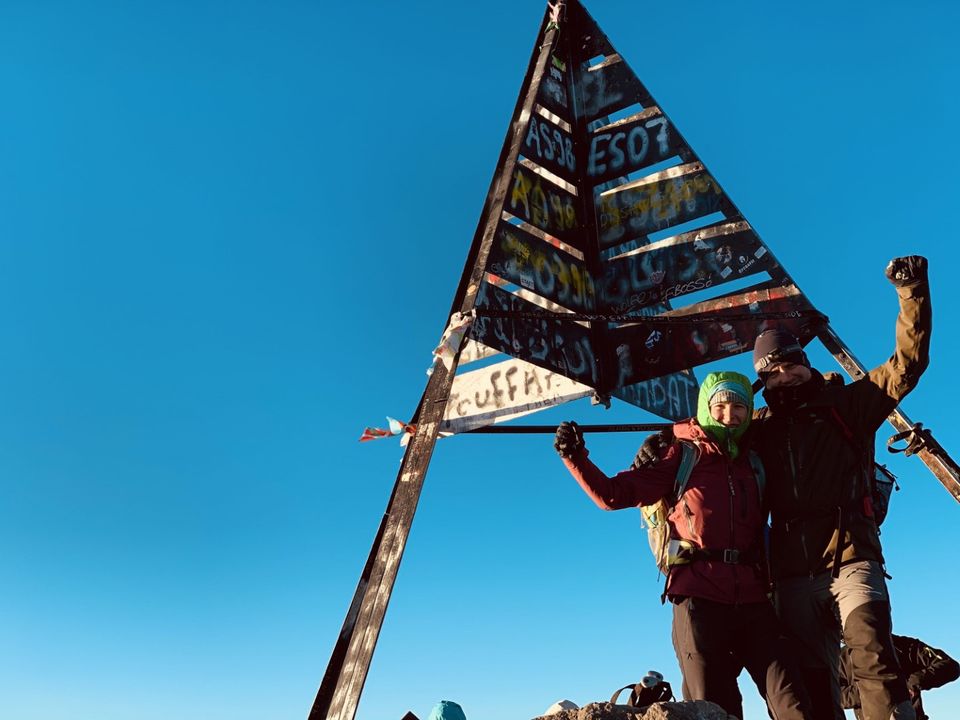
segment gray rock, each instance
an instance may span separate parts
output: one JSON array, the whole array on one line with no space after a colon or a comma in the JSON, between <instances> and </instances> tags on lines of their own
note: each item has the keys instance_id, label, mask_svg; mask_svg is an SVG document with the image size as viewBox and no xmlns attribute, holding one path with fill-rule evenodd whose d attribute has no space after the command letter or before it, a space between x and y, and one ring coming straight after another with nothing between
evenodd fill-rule
<instances>
[{"instance_id":1,"label":"gray rock","mask_svg":"<svg viewBox=\"0 0 960 720\"><path fill-rule=\"evenodd\" d=\"M584 706L578 710L565 710L549 716L541 716L532 720L737 720L715 704L704 701L672 702L657 703L645 708L636 708L624 705L616 705L609 703L592 703Z\"/></svg>"}]
</instances>

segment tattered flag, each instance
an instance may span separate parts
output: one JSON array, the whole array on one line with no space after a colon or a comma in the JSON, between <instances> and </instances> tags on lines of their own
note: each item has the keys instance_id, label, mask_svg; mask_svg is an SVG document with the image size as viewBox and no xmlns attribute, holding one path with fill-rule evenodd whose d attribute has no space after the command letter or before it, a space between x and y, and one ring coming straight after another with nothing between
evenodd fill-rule
<instances>
[{"instance_id":1,"label":"tattered flag","mask_svg":"<svg viewBox=\"0 0 960 720\"><path fill-rule=\"evenodd\" d=\"M417 430L415 425L403 422L387 416L388 428L366 427L359 439L360 442L401 435L401 446L405 446L410 436Z\"/></svg>"},{"instance_id":2,"label":"tattered flag","mask_svg":"<svg viewBox=\"0 0 960 720\"><path fill-rule=\"evenodd\" d=\"M393 435L389 429L385 429L373 427L366 427L358 440L361 442L389 437Z\"/></svg>"}]
</instances>

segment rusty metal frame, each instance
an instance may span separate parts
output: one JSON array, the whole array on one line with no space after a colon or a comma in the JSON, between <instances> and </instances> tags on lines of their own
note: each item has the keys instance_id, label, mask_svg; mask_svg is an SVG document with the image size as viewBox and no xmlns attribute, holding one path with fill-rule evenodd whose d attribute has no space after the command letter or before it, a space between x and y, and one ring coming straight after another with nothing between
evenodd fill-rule
<instances>
[{"instance_id":1,"label":"rusty metal frame","mask_svg":"<svg viewBox=\"0 0 960 720\"><path fill-rule=\"evenodd\" d=\"M727 221L748 223L728 195L705 169L696 153L602 33L579 0L557 0L545 12L494 174L449 313L475 311L487 269L487 264L515 172L522 165L526 176L535 171L529 160L520 160L529 123L538 102L555 117L559 108L550 98L548 85L558 81L546 73L555 51L567 60L568 70L563 90L576 108L587 106L574 79L583 62L600 53L608 58L592 69L636 90L647 107L640 113L605 126L610 127L661 114L676 137L677 155L684 164L629 184L643 186L662 176L670 179L682 171L676 168L699 166L720 195L720 211ZM450 370L437 362L411 421L417 427L404 454L396 481L309 715L309 720L354 720L415 513L459 361L459 352ZM526 314L546 322L585 320L597 351L595 388L602 400L617 390L615 357L608 346L629 327L659 326L669 333L669 327L708 322L714 312L729 320L755 321L785 314L756 312L737 315L735 306L725 306L726 296L652 316L604 313L598 305L595 313L557 313L537 311ZM576 235L585 240L582 259L593 278L601 277L603 249L595 189L599 179L589 177L589 139L600 130L590 131L590 120L604 116L615 105L594 97L598 107L572 112L568 123L575 147L577 204L582 221ZM821 315L815 311L773 255L764 260L772 285L800 296L791 318L810 321L804 325L803 343L816 336L854 380L867 372ZM919 456L956 501L960 502L960 468L935 440L897 408L888 419L897 430L911 439L907 450ZM630 432L663 430L665 423L580 426L586 432ZM470 433L553 433L554 426L480 427ZM520 318L523 312L484 308L478 310L478 316ZM556 185L545 175L539 176L549 185ZM560 21L554 13L564 11Z\"/></svg>"}]
</instances>

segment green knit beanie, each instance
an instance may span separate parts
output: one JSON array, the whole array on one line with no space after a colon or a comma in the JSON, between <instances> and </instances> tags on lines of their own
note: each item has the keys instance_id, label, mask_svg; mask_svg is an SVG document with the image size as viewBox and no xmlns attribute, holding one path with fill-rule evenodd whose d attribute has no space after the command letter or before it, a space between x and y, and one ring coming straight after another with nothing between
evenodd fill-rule
<instances>
[{"instance_id":1,"label":"green knit beanie","mask_svg":"<svg viewBox=\"0 0 960 720\"><path fill-rule=\"evenodd\" d=\"M740 373L725 371L709 373L701 385L699 394L697 419L702 428L726 451L730 458L735 459L739 453L738 442L749 425L753 410L753 393L750 380ZM724 402L727 401L736 401L744 403L748 409L746 421L736 427L727 427L712 418L710 411L711 402Z\"/></svg>"}]
</instances>

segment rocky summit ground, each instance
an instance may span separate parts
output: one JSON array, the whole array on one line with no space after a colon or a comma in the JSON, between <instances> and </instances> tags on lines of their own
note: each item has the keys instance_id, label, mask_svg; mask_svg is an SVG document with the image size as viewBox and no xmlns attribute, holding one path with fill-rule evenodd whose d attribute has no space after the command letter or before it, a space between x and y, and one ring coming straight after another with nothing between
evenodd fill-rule
<instances>
[{"instance_id":1,"label":"rocky summit ground","mask_svg":"<svg viewBox=\"0 0 960 720\"><path fill-rule=\"evenodd\" d=\"M616 705L609 703L592 703L576 710L566 710L547 716L541 716L533 720L736 720L715 704L704 701L672 702L656 703L646 708L637 708L624 705Z\"/></svg>"}]
</instances>

